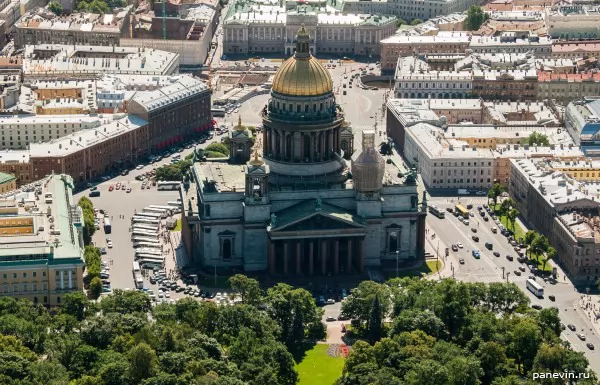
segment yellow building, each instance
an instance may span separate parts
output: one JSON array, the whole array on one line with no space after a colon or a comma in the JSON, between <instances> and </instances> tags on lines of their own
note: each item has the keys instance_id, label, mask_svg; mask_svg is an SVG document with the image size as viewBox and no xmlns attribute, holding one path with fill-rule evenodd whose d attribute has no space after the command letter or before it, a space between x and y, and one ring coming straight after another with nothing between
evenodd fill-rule
<instances>
[{"instance_id":1,"label":"yellow building","mask_svg":"<svg viewBox=\"0 0 600 385\"><path fill-rule=\"evenodd\" d=\"M16 189L16 177L13 175L5 173L0 173L0 194L3 194L12 191Z\"/></svg>"},{"instance_id":2,"label":"yellow building","mask_svg":"<svg viewBox=\"0 0 600 385\"><path fill-rule=\"evenodd\" d=\"M554 170L563 172L576 180L585 181L600 181L600 162L589 159L583 159L585 160L554 162L551 165Z\"/></svg>"},{"instance_id":3,"label":"yellow building","mask_svg":"<svg viewBox=\"0 0 600 385\"><path fill-rule=\"evenodd\" d=\"M83 290L83 272L84 268L82 228L83 224L82 212L74 200L72 194L73 181L69 175L53 175L41 181L41 186L38 191L27 196L0 201L0 234L3 246L0 250L0 295L18 298L27 298L34 302L50 306L60 305L62 297L68 293Z\"/></svg>"}]
</instances>

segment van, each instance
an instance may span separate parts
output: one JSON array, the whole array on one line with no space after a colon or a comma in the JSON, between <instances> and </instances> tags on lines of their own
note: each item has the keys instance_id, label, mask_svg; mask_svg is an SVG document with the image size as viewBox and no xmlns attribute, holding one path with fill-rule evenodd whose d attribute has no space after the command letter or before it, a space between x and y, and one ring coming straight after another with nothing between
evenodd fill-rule
<instances>
[{"instance_id":1,"label":"van","mask_svg":"<svg viewBox=\"0 0 600 385\"><path fill-rule=\"evenodd\" d=\"M89 197L99 197L100 195L100 191L98 190L94 190L89 193Z\"/></svg>"},{"instance_id":2,"label":"van","mask_svg":"<svg viewBox=\"0 0 600 385\"><path fill-rule=\"evenodd\" d=\"M498 230L497 227L492 227L491 230L493 233L497 233Z\"/></svg>"}]
</instances>

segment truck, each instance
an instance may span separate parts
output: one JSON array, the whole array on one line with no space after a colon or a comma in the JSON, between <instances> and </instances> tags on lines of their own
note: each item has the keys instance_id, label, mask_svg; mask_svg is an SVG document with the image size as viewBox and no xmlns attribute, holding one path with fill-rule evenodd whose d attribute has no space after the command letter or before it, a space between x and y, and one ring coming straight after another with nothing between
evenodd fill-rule
<instances>
[{"instance_id":1,"label":"truck","mask_svg":"<svg viewBox=\"0 0 600 385\"><path fill-rule=\"evenodd\" d=\"M458 195L468 195L469 193L467 189L458 189Z\"/></svg>"}]
</instances>

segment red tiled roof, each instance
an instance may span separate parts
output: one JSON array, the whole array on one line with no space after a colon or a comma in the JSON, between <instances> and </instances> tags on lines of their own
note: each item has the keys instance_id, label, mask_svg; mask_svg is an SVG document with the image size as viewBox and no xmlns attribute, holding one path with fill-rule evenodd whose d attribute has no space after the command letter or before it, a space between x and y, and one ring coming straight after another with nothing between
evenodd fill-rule
<instances>
[{"instance_id":1,"label":"red tiled roof","mask_svg":"<svg viewBox=\"0 0 600 385\"><path fill-rule=\"evenodd\" d=\"M592 73L590 72L574 74L557 74L546 71L538 71L538 82L548 82L560 80L565 80L569 82L593 81L600 81L600 73Z\"/></svg>"},{"instance_id":2,"label":"red tiled roof","mask_svg":"<svg viewBox=\"0 0 600 385\"><path fill-rule=\"evenodd\" d=\"M596 41L580 42L566 42L554 43L552 46L552 51L555 52L596 52L600 51L600 41Z\"/></svg>"}]
</instances>

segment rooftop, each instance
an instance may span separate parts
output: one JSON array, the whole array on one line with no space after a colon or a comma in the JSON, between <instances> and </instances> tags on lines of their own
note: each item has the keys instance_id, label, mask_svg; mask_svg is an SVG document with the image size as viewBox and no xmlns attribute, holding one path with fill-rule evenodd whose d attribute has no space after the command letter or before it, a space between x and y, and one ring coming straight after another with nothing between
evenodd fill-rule
<instances>
[{"instance_id":1,"label":"rooftop","mask_svg":"<svg viewBox=\"0 0 600 385\"><path fill-rule=\"evenodd\" d=\"M449 125L445 133L446 138L483 138L511 139L526 138L534 132L546 135L551 144L561 144L566 145L574 143L566 130L557 130L556 127L524 126L515 126L509 125L505 126L491 125L457 124L459 125Z\"/></svg>"},{"instance_id":2,"label":"rooftop","mask_svg":"<svg viewBox=\"0 0 600 385\"><path fill-rule=\"evenodd\" d=\"M10 182L15 180L16 178L14 175L5 173L0 173L0 184L2 184Z\"/></svg>"},{"instance_id":3,"label":"rooftop","mask_svg":"<svg viewBox=\"0 0 600 385\"><path fill-rule=\"evenodd\" d=\"M1 197L0 206L0 264L42 263L55 264L59 263L82 264L82 246L79 242L79 237L77 228L82 226L82 213L73 198L72 191L73 182L71 177L67 175L52 175L31 185Z\"/></svg>"},{"instance_id":4,"label":"rooftop","mask_svg":"<svg viewBox=\"0 0 600 385\"><path fill-rule=\"evenodd\" d=\"M23 65L23 71L25 75L45 75L49 73L69 73L73 74L84 73L94 74L117 73L140 75L146 74L159 75L167 75L175 71L179 60L179 54L175 53L148 48L126 47L92 46L81 46L50 44L43 44L39 45L29 45L25 46Z\"/></svg>"},{"instance_id":5,"label":"rooftop","mask_svg":"<svg viewBox=\"0 0 600 385\"><path fill-rule=\"evenodd\" d=\"M148 123L144 120L132 115L120 118L115 114L115 120L107 122L98 127L79 131L52 141L41 143L30 143L30 156L35 157L61 157L79 151L84 148L88 147L135 129L136 129Z\"/></svg>"},{"instance_id":6,"label":"rooftop","mask_svg":"<svg viewBox=\"0 0 600 385\"><path fill-rule=\"evenodd\" d=\"M167 106L177 100L189 97L208 90L208 86L198 78L185 75L171 77L171 84L162 88L151 91L136 94L132 99L133 102L136 102L142 106L148 111L155 110Z\"/></svg>"},{"instance_id":7,"label":"rooftop","mask_svg":"<svg viewBox=\"0 0 600 385\"><path fill-rule=\"evenodd\" d=\"M117 9L114 14L76 13L69 15L62 15L58 16L44 8L34 10L27 13L16 23L16 28L27 29L62 30L65 31L78 31L106 33L120 33L124 18L126 17L132 6L122 9Z\"/></svg>"}]
</instances>

